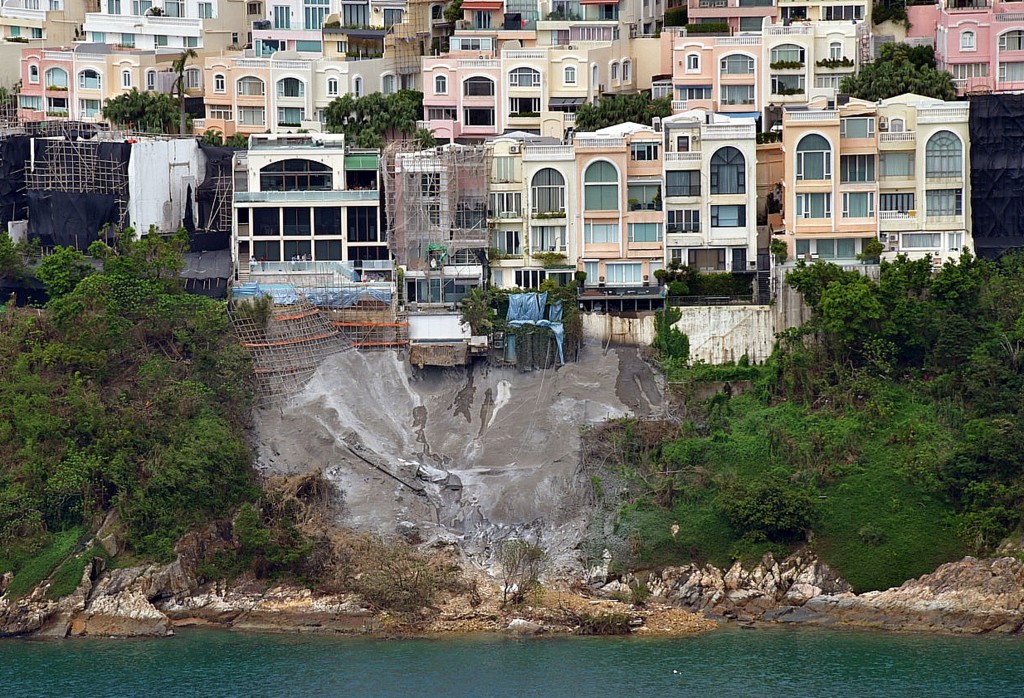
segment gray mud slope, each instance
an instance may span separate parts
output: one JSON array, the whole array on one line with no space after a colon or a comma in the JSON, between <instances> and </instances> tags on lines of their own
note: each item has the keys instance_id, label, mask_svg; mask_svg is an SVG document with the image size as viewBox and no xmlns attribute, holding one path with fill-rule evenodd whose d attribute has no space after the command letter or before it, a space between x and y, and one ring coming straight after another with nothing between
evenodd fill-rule
<instances>
[{"instance_id":1,"label":"gray mud slope","mask_svg":"<svg viewBox=\"0 0 1024 698\"><path fill-rule=\"evenodd\" d=\"M429 369L415 372L393 352L369 353L348 352L328 358L302 393L281 406L258 411L259 466L266 474L298 474L321 468L338 487L343 499L339 524L386 534L415 531L423 538L460 537L467 546L525 532L539 537L552 552L569 552L578 541L585 516L583 486L578 479L580 427L629 414L647 414L661 404L656 382L633 348L604 351L597 345L585 347L581 362L552 370L522 373L510 368Z\"/></svg>"}]
</instances>

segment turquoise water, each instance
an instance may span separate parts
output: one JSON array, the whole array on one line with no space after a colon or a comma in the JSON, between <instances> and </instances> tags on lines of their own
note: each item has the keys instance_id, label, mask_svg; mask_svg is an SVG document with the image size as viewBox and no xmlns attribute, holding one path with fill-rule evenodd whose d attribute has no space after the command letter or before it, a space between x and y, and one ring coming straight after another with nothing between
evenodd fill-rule
<instances>
[{"instance_id":1,"label":"turquoise water","mask_svg":"<svg viewBox=\"0 0 1024 698\"><path fill-rule=\"evenodd\" d=\"M237 634L223 631L184 631L166 640L0 641L0 697L29 696L410 696L538 696L551 697L650 696L797 697L896 696L1023 696L1024 690L1024 639L997 637L966 638L782 629L728 630L669 640L630 638L539 638L522 640L500 637L451 638L440 640L392 640Z\"/></svg>"}]
</instances>

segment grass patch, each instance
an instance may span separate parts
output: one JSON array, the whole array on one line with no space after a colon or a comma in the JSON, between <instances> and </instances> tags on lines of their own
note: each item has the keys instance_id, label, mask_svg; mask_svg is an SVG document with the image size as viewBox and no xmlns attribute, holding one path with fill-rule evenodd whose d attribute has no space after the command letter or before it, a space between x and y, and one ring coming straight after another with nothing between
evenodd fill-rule
<instances>
[{"instance_id":1,"label":"grass patch","mask_svg":"<svg viewBox=\"0 0 1024 698\"><path fill-rule=\"evenodd\" d=\"M13 601L22 598L28 594L68 557L83 534L85 530L79 526L53 535L50 544L33 557L11 564L15 573L7 592L8 598Z\"/></svg>"},{"instance_id":2,"label":"grass patch","mask_svg":"<svg viewBox=\"0 0 1024 698\"><path fill-rule=\"evenodd\" d=\"M67 558L51 575L50 584L46 592L46 599L56 600L73 593L78 587L82 579L86 565L95 557L102 557L109 560L109 556L102 546L93 545L81 554Z\"/></svg>"}]
</instances>

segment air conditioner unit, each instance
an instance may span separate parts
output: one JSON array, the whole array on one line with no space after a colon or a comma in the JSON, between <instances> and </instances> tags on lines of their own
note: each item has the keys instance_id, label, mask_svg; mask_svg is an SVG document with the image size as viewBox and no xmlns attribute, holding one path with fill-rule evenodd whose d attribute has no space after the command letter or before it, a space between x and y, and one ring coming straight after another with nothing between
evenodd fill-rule
<instances>
[{"instance_id":1,"label":"air conditioner unit","mask_svg":"<svg viewBox=\"0 0 1024 698\"><path fill-rule=\"evenodd\" d=\"M888 121L886 117L879 117L878 126L879 131L888 131Z\"/></svg>"},{"instance_id":2,"label":"air conditioner unit","mask_svg":"<svg viewBox=\"0 0 1024 698\"><path fill-rule=\"evenodd\" d=\"M517 143L516 145L511 145L508 152L511 154L518 154L520 151L520 147Z\"/></svg>"}]
</instances>

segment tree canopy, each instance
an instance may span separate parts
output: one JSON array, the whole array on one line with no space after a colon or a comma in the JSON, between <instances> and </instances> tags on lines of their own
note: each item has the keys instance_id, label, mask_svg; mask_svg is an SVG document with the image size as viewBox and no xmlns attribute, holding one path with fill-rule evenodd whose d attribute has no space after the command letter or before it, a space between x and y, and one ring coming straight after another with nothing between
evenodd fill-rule
<instances>
[{"instance_id":1,"label":"tree canopy","mask_svg":"<svg viewBox=\"0 0 1024 698\"><path fill-rule=\"evenodd\" d=\"M141 92L134 87L132 90L105 101L102 111L103 117L113 124L128 127L140 131L155 133L169 133L175 130L179 115L179 102L170 95L153 92Z\"/></svg>"},{"instance_id":2,"label":"tree canopy","mask_svg":"<svg viewBox=\"0 0 1024 698\"><path fill-rule=\"evenodd\" d=\"M417 121L423 119L422 92L408 90L402 90L388 95L373 93L360 97L345 95L332 101L325 111L327 129L333 133L343 133L349 143L358 147L369 148L383 148L387 141L403 138L415 138L421 147L432 147L436 143L429 131L417 128Z\"/></svg>"},{"instance_id":3,"label":"tree canopy","mask_svg":"<svg viewBox=\"0 0 1024 698\"><path fill-rule=\"evenodd\" d=\"M646 93L631 95L618 95L598 100L596 104L582 104L577 113L576 128L578 132L595 130L627 122L632 122L651 126L655 117L663 118L672 115L671 101L669 97L654 100Z\"/></svg>"},{"instance_id":4,"label":"tree canopy","mask_svg":"<svg viewBox=\"0 0 1024 698\"><path fill-rule=\"evenodd\" d=\"M934 49L930 46L913 46L903 43L890 43L882 46L879 58L871 63L864 65L858 73L843 80L839 90L859 99L877 101L908 93L945 100L956 100L956 93L951 74L945 71L937 70L934 55Z\"/></svg>"}]
</instances>

